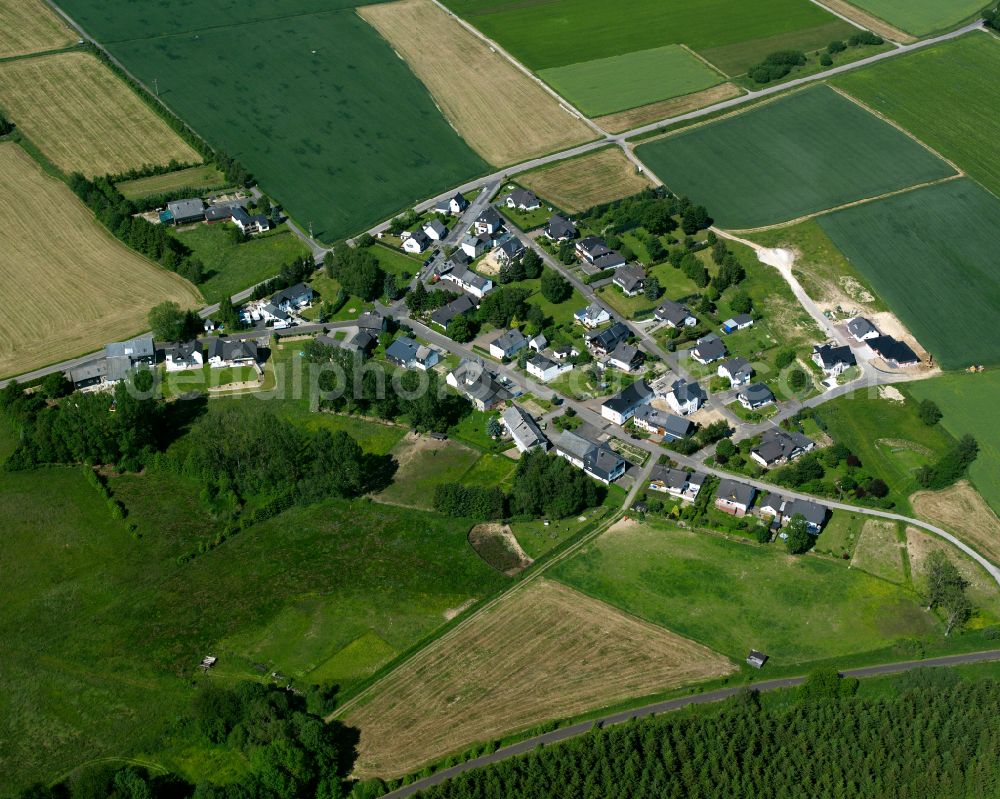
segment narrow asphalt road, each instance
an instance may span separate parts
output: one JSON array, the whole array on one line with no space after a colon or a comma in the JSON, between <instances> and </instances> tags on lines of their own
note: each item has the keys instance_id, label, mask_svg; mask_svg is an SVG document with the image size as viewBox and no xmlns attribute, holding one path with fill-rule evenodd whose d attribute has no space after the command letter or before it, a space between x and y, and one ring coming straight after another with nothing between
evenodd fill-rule
<instances>
[{"instance_id":1,"label":"narrow asphalt road","mask_svg":"<svg viewBox=\"0 0 1000 799\"><path fill-rule=\"evenodd\" d=\"M536 736L499 749L493 752L443 770L385 794L382 799L403 799L466 772L530 752L540 746L550 746L584 734L596 726L605 727L623 723L635 718L643 718L678 710L691 706L713 703L732 697L749 687L763 692L798 686L804 682L805 676L799 676L764 681L747 685L740 685L655 703L634 709L610 714L601 718L578 723ZM920 661L909 661L845 670L842 675L860 678L896 674L919 668L937 667L1000 661L1000 649L981 652L932 658Z\"/></svg>"}]
</instances>

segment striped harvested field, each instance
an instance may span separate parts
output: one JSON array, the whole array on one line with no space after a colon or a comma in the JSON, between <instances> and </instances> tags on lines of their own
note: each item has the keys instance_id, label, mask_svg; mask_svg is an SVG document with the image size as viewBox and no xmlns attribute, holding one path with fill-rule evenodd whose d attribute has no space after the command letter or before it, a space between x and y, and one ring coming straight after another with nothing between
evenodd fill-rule
<instances>
[{"instance_id":1,"label":"striped harvested field","mask_svg":"<svg viewBox=\"0 0 1000 799\"><path fill-rule=\"evenodd\" d=\"M187 144L122 81L91 54L72 52L0 63L0 107L57 167L66 172L80 171L88 176L116 174L151 164L167 164L173 159L182 163L201 163L201 156Z\"/></svg>"},{"instance_id":2,"label":"striped harvested field","mask_svg":"<svg viewBox=\"0 0 1000 799\"><path fill-rule=\"evenodd\" d=\"M649 179L637 173L636 168L618 147L610 147L579 158L571 159L520 175L518 181L541 197L567 212L575 213L599 204L635 194L653 185Z\"/></svg>"},{"instance_id":3,"label":"striped harvested field","mask_svg":"<svg viewBox=\"0 0 1000 799\"><path fill-rule=\"evenodd\" d=\"M0 249L0 331L0 376L9 376L97 349L104 343L139 333L146 327L146 314L151 306L168 299L193 308L200 298L192 285L127 249L106 232L64 184L45 175L34 161L14 142L0 145L0 219L4 220L4 244Z\"/></svg>"},{"instance_id":4,"label":"striped harvested field","mask_svg":"<svg viewBox=\"0 0 1000 799\"><path fill-rule=\"evenodd\" d=\"M40 0L0 0L0 59L60 48L74 43L77 39L70 29L61 23L52 11Z\"/></svg>"}]
</instances>

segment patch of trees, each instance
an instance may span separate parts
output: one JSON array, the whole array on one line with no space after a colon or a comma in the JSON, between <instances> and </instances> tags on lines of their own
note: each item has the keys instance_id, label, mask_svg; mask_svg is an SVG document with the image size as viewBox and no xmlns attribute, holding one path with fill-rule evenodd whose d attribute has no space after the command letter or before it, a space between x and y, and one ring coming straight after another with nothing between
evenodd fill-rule
<instances>
[{"instance_id":1,"label":"patch of trees","mask_svg":"<svg viewBox=\"0 0 1000 799\"><path fill-rule=\"evenodd\" d=\"M965 474L970 465L974 462L978 455L979 447L978 443L972 436L966 434L934 464L922 466L917 472L916 477L917 481L922 487L933 490L940 490L953 484Z\"/></svg>"},{"instance_id":2,"label":"patch of trees","mask_svg":"<svg viewBox=\"0 0 1000 799\"><path fill-rule=\"evenodd\" d=\"M806 552L812 547L815 542L815 537L809 533L807 523L804 517L800 514L794 514L784 529L786 548L790 554L801 554Z\"/></svg>"},{"instance_id":3,"label":"patch of trees","mask_svg":"<svg viewBox=\"0 0 1000 799\"><path fill-rule=\"evenodd\" d=\"M527 300L531 293L529 289L523 287L507 286L496 289L488 294L482 299L478 313L479 320L499 328L508 327L514 319L520 320L526 318L528 311L528 305ZM549 270L544 274L556 274Z\"/></svg>"},{"instance_id":4,"label":"patch of trees","mask_svg":"<svg viewBox=\"0 0 1000 799\"><path fill-rule=\"evenodd\" d=\"M506 497L498 487L467 486L460 483L442 483L435 487L433 502L434 509L446 515L484 521L503 519L506 515Z\"/></svg>"},{"instance_id":5,"label":"patch of trees","mask_svg":"<svg viewBox=\"0 0 1000 799\"><path fill-rule=\"evenodd\" d=\"M965 592L969 584L962 576L956 567L943 551L938 549L931 552L926 561L925 593L929 610L939 609L945 614L946 628L945 636L950 635L953 630L966 622L972 614L972 605Z\"/></svg>"},{"instance_id":6,"label":"patch of trees","mask_svg":"<svg viewBox=\"0 0 1000 799\"><path fill-rule=\"evenodd\" d=\"M418 281L414 289L408 292L405 299L405 304L412 315L421 316L430 313L454 300L457 295L445 290L428 291L422 281Z\"/></svg>"},{"instance_id":7,"label":"patch of trees","mask_svg":"<svg viewBox=\"0 0 1000 799\"><path fill-rule=\"evenodd\" d=\"M728 440L733 432L726 420L720 419L701 428L692 436L671 441L666 445L671 449L681 454L690 455L705 447L718 442L721 448L724 444L732 445Z\"/></svg>"},{"instance_id":8,"label":"patch of trees","mask_svg":"<svg viewBox=\"0 0 1000 799\"><path fill-rule=\"evenodd\" d=\"M749 76L758 84L766 84L772 81L779 80L789 74L793 67L806 65L806 57L804 52L797 50L780 50L772 53L765 57L763 61L751 67L748 71Z\"/></svg>"},{"instance_id":9,"label":"patch of trees","mask_svg":"<svg viewBox=\"0 0 1000 799\"><path fill-rule=\"evenodd\" d=\"M649 188L636 195L593 207L581 216L581 222L586 226L612 236L642 227L655 237L671 233L681 227L686 235L694 235L698 230L707 229L713 222L704 206L695 205L686 197L677 197L662 188Z\"/></svg>"},{"instance_id":10,"label":"patch of trees","mask_svg":"<svg viewBox=\"0 0 1000 799\"><path fill-rule=\"evenodd\" d=\"M665 714L593 731L587 735L463 774L422 792L429 799L461 799L574 796L582 799L714 796L814 796L874 799L878 797L991 796L1000 778L1000 760L980 754L1000 751L1000 725L995 724L995 709L1000 701L1000 683L992 679L942 686L940 680L910 691L911 675L899 678L901 687L888 695L873 697L854 696L855 682L827 672L807 680L793 705L762 704L754 691L743 692L710 712L680 715Z\"/></svg>"},{"instance_id":11,"label":"patch of trees","mask_svg":"<svg viewBox=\"0 0 1000 799\"><path fill-rule=\"evenodd\" d=\"M557 272L551 269L545 269L542 274L540 288L542 295L551 303L558 304L568 300L573 294L573 286Z\"/></svg>"},{"instance_id":12,"label":"patch of trees","mask_svg":"<svg viewBox=\"0 0 1000 799\"><path fill-rule=\"evenodd\" d=\"M312 256L301 256L282 266L278 275L255 286L250 297L255 300L267 297L283 289L309 280L315 271L316 266Z\"/></svg>"},{"instance_id":13,"label":"patch of trees","mask_svg":"<svg viewBox=\"0 0 1000 799\"><path fill-rule=\"evenodd\" d=\"M0 136L8 135L14 128L13 123L3 114L2 110L0 110Z\"/></svg>"},{"instance_id":14,"label":"patch of trees","mask_svg":"<svg viewBox=\"0 0 1000 799\"><path fill-rule=\"evenodd\" d=\"M386 274L379 264L378 260L370 248L354 248L342 243L326 255L324 260L327 276L338 281L347 293L366 301L374 300L382 295L385 284Z\"/></svg>"},{"instance_id":15,"label":"patch of trees","mask_svg":"<svg viewBox=\"0 0 1000 799\"><path fill-rule=\"evenodd\" d=\"M991 29L1000 31L1000 5L996 9L989 9L982 13L986 26Z\"/></svg>"},{"instance_id":16,"label":"patch of trees","mask_svg":"<svg viewBox=\"0 0 1000 799\"><path fill-rule=\"evenodd\" d=\"M932 400L926 399L920 402L917 411L920 419L926 426L934 426L944 417L938 405Z\"/></svg>"},{"instance_id":17,"label":"patch of trees","mask_svg":"<svg viewBox=\"0 0 1000 799\"><path fill-rule=\"evenodd\" d=\"M148 322L155 340L165 342L176 342L188 340L203 330L203 324L200 317L194 311L182 309L178 303L171 301L166 301L153 307L148 314Z\"/></svg>"}]
</instances>

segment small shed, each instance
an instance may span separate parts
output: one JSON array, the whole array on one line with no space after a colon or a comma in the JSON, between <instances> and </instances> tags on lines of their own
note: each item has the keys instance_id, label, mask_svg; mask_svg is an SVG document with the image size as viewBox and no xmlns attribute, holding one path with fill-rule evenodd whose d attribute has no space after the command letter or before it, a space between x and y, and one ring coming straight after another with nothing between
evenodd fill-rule
<instances>
[{"instance_id":1,"label":"small shed","mask_svg":"<svg viewBox=\"0 0 1000 799\"><path fill-rule=\"evenodd\" d=\"M751 666L757 669L761 669L768 659L767 655L756 650L751 650L745 661Z\"/></svg>"}]
</instances>

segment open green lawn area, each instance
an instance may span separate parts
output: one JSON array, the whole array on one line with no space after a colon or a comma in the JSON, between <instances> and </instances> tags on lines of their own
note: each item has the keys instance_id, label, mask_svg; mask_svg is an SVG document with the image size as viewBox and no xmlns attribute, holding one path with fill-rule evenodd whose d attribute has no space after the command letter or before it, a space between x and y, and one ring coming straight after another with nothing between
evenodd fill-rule
<instances>
[{"instance_id":1,"label":"open green lawn area","mask_svg":"<svg viewBox=\"0 0 1000 799\"><path fill-rule=\"evenodd\" d=\"M198 286L207 302L214 303L253 285L276 276L284 265L310 253L305 245L285 227L238 244L231 240L231 225L227 224L203 224L175 231L173 235L192 250L195 257L203 263L205 280Z\"/></svg>"},{"instance_id":2,"label":"open green lawn area","mask_svg":"<svg viewBox=\"0 0 1000 799\"><path fill-rule=\"evenodd\" d=\"M1000 97L995 90L995 77L1000 71L1000 42L995 36L974 32L955 40L839 76L833 82L874 109L897 122L952 161L995 194L1000 195L1000 160L995 155L996 143L1000 135ZM977 9L982 3L972 2Z\"/></svg>"},{"instance_id":3,"label":"open green lawn area","mask_svg":"<svg viewBox=\"0 0 1000 799\"><path fill-rule=\"evenodd\" d=\"M996 266L995 232L1000 226L1000 201L969 179L960 179L887 198L872 204L853 207L818 218L823 229L857 269L868 278L880 296L944 368L958 368L977 363L1000 364L1000 337L996 334L1000 315L1000 274Z\"/></svg>"},{"instance_id":4,"label":"open green lawn area","mask_svg":"<svg viewBox=\"0 0 1000 799\"><path fill-rule=\"evenodd\" d=\"M206 393L208 389L220 387L236 383L256 382L259 376L253 367L237 367L215 368L207 366L200 369L195 369L172 372L160 372L160 389L164 398L174 397L190 393Z\"/></svg>"},{"instance_id":5,"label":"open green lawn area","mask_svg":"<svg viewBox=\"0 0 1000 799\"><path fill-rule=\"evenodd\" d=\"M115 185L127 199L134 200L184 189L203 190L220 188L226 185L225 177L213 164L205 164L162 174L121 182Z\"/></svg>"},{"instance_id":6,"label":"open green lawn area","mask_svg":"<svg viewBox=\"0 0 1000 799\"><path fill-rule=\"evenodd\" d=\"M374 255L383 270L396 276L398 285L402 287L404 283L418 273L422 265L422 260L416 259L403 252L380 245L376 245L370 248L370 252Z\"/></svg>"},{"instance_id":7,"label":"open green lawn area","mask_svg":"<svg viewBox=\"0 0 1000 799\"><path fill-rule=\"evenodd\" d=\"M661 47L556 67L540 71L538 75L588 116L596 117L703 90L724 81L725 76L708 65L688 50L678 45L666 45Z\"/></svg>"},{"instance_id":8,"label":"open green lawn area","mask_svg":"<svg viewBox=\"0 0 1000 799\"><path fill-rule=\"evenodd\" d=\"M686 44L729 74L739 74L771 51L800 45L804 39L814 48L850 34L852 27L807 0L692 0L682 3L666 3L661 0L634 0L624 9L601 0L540 0L528 3L511 3L504 0L447 0L446 5L499 43L530 68L539 70L579 63L583 54L594 60L676 44Z\"/></svg>"},{"instance_id":9,"label":"open green lawn area","mask_svg":"<svg viewBox=\"0 0 1000 799\"><path fill-rule=\"evenodd\" d=\"M920 37L952 28L972 17L984 8L983 0L948 0L944 3L940 0L849 0L852 4L873 14L895 26L915 36Z\"/></svg>"},{"instance_id":10,"label":"open green lawn area","mask_svg":"<svg viewBox=\"0 0 1000 799\"><path fill-rule=\"evenodd\" d=\"M312 226L316 236L327 243L358 232L417 201L489 171L486 163L467 146L445 119L422 84L386 42L342 0L293 0L279 4L229 2L195 12L179 3L165 3L147 13L128 0L71 0L64 8L148 86L157 79L160 99L211 143L246 165L263 187L302 226Z\"/></svg>"},{"instance_id":11,"label":"open green lawn area","mask_svg":"<svg viewBox=\"0 0 1000 799\"><path fill-rule=\"evenodd\" d=\"M638 525L606 533L571 559L554 567L554 576L581 591L700 642L740 661L752 647L768 653L774 665L783 666L881 649L904 637L934 635L938 625L923 611L916 594L847 567L844 562L815 556L789 556L781 544L762 546L735 542L663 523Z\"/></svg>"},{"instance_id":12,"label":"open green lawn area","mask_svg":"<svg viewBox=\"0 0 1000 799\"><path fill-rule=\"evenodd\" d=\"M407 436L391 451L399 464L394 482L377 496L380 501L392 504L429 510L433 509L435 487L439 484L461 482L464 475L474 466L481 456L479 451L452 440L438 441L425 437Z\"/></svg>"},{"instance_id":13,"label":"open green lawn area","mask_svg":"<svg viewBox=\"0 0 1000 799\"><path fill-rule=\"evenodd\" d=\"M936 402L944 414L941 423L956 438L966 434L973 434L980 446L979 456L970 469L970 476L975 486L995 511L1000 515L1000 423L996 411L1000 390L1000 371L993 370L983 373L955 373L913 383L908 390L919 400L930 399Z\"/></svg>"},{"instance_id":14,"label":"open green lawn area","mask_svg":"<svg viewBox=\"0 0 1000 799\"><path fill-rule=\"evenodd\" d=\"M774 224L954 174L950 166L918 143L825 85L808 88L727 118L673 134L635 148L637 156L672 190L705 205L718 225L725 228L742 229Z\"/></svg>"}]
</instances>

